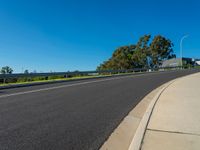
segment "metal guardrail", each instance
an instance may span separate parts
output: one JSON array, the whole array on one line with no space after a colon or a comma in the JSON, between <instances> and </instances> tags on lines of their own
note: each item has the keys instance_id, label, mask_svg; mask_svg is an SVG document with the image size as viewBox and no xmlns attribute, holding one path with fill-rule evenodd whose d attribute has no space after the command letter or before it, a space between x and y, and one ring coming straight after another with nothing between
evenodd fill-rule
<instances>
[{"instance_id":1,"label":"metal guardrail","mask_svg":"<svg viewBox=\"0 0 200 150\"><path fill-rule=\"evenodd\" d=\"M70 76L83 75L101 74L105 74L110 73L110 74L123 73L140 72L145 72L150 70L153 71L163 70L164 69L164 70L169 69L180 69L180 67L170 67L166 68L143 68L142 69L140 68L124 70L112 70L96 71L82 71L66 72L61 72L45 73L35 73L21 74L23 73L15 74L0 74L0 79L6 79L15 78L32 77L43 77L58 76L62 76L66 77L66 78Z\"/></svg>"}]
</instances>

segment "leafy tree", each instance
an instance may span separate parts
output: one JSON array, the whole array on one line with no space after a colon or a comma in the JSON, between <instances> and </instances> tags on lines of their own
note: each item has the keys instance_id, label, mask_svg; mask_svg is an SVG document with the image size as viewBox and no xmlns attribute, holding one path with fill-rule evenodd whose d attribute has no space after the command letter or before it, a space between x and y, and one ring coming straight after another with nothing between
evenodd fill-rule
<instances>
[{"instance_id":1,"label":"leafy tree","mask_svg":"<svg viewBox=\"0 0 200 150\"><path fill-rule=\"evenodd\" d=\"M125 46L118 48L114 53L112 59L113 63L112 65L116 66L116 69L128 69L132 68L132 64L130 55L132 51L130 47L131 46Z\"/></svg>"},{"instance_id":2,"label":"leafy tree","mask_svg":"<svg viewBox=\"0 0 200 150\"><path fill-rule=\"evenodd\" d=\"M173 53L173 44L170 40L165 38L160 35L157 36L156 35L150 45L149 52L149 56L151 59L151 66L154 67L159 67L159 66L163 60L169 59L175 57L175 55Z\"/></svg>"},{"instance_id":3,"label":"leafy tree","mask_svg":"<svg viewBox=\"0 0 200 150\"><path fill-rule=\"evenodd\" d=\"M134 67L139 68L149 67L148 66L148 60L149 46L148 44L151 37L150 35L144 35L144 36L140 38L136 46L134 53L132 55L132 60L134 63Z\"/></svg>"},{"instance_id":4,"label":"leafy tree","mask_svg":"<svg viewBox=\"0 0 200 150\"><path fill-rule=\"evenodd\" d=\"M29 74L29 71L26 69L24 72L24 74Z\"/></svg>"},{"instance_id":5,"label":"leafy tree","mask_svg":"<svg viewBox=\"0 0 200 150\"><path fill-rule=\"evenodd\" d=\"M118 70L129 69L133 67L133 63L131 59L132 54L135 47L136 46L132 45L130 46L124 46L120 47L114 51L114 52L111 58L107 61L106 61L98 67L97 66L97 70Z\"/></svg>"},{"instance_id":6,"label":"leafy tree","mask_svg":"<svg viewBox=\"0 0 200 150\"><path fill-rule=\"evenodd\" d=\"M3 67L1 69L1 73L4 74L12 74L13 73L13 69L8 66Z\"/></svg>"},{"instance_id":7,"label":"leafy tree","mask_svg":"<svg viewBox=\"0 0 200 150\"><path fill-rule=\"evenodd\" d=\"M173 43L168 39L160 35L155 36L153 40L150 43L151 37L151 35L143 35L139 40L136 45L125 46L119 47L119 48L115 50L111 58L106 61L105 61L97 67L97 70L119 70L135 68L147 68L152 67L156 68L159 67L162 61L168 59L176 57L176 56L173 52Z\"/></svg>"}]
</instances>

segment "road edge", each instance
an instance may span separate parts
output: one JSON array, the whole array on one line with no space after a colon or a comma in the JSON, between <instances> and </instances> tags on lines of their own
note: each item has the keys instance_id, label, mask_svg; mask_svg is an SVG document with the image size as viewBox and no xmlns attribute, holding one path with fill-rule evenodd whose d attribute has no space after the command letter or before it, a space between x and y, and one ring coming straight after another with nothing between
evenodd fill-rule
<instances>
[{"instance_id":1,"label":"road edge","mask_svg":"<svg viewBox=\"0 0 200 150\"><path fill-rule=\"evenodd\" d=\"M101 147L100 150L119 150L123 148L123 149L132 150L140 150L145 133L146 129L152 113L157 101L159 100L159 98L162 94L169 86L182 77L177 77L179 78L174 79L163 84L158 87L145 96L140 102L140 103L135 106L123 120L104 143ZM143 112L139 112L139 116L137 111L141 111L139 109L144 106L142 105L147 105ZM130 137L130 135L127 135L130 132L134 132L132 137L131 138ZM130 138L130 139L128 139L127 139L126 135ZM139 108L136 107L140 104ZM120 134L125 134L121 136Z\"/></svg>"},{"instance_id":2,"label":"road edge","mask_svg":"<svg viewBox=\"0 0 200 150\"><path fill-rule=\"evenodd\" d=\"M147 127L151 116L157 102L164 91L172 84L181 78L183 77L179 77L164 84L164 86L160 89L159 90L156 94L151 101L144 114L141 120L137 129L130 145L128 149L129 150L140 150L141 148L142 143L145 133ZM159 86L158 88L160 88Z\"/></svg>"}]
</instances>

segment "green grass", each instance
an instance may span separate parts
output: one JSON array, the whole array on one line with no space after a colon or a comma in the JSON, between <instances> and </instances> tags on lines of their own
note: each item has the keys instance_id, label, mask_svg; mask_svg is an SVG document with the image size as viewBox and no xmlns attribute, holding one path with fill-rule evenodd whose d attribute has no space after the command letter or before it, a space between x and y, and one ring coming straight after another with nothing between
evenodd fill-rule
<instances>
[{"instance_id":1,"label":"green grass","mask_svg":"<svg viewBox=\"0 0 200 150\"><path fill-rule=\"evenodd\" d=\"M68 78L60 78L56 79L42 80L32 81L22 82L8 83L0 84L0 86L15 85L25 84L36 83L43 83L47 82L60 81L67 81L79 79L86 79L93 78L102 77L113 76L111 75L94 75L90 76L80 76Z\"/></svg>"},{"instance_id":2,"label":"green grass","mask_svg":"<svg viewBox=\"0 0 200 150\"><path fill-rule=\"evenodd\" d=\"M136 74L140 74L141 72L134 73L132 72L130 73L122 73L114 74L100 75L96 75L80 76L72 77L68 78L64 78L50 79L46 80L39 77L35 78L39 80L35 80L34 78L34 81L30 81L22 82L24 81L19 81L12 83L6 83L0 84L0 86L16 85L26 84L35 83L43 83L47 82L62 81L69 81L79 79L87 79L101 77L107 77L112 76L123 75Z\"/></svg>"},{"instance_id":3,"label":"green grass","mask_svg":"<svg viewBox=\"0 0 200 150\"><path fill-rule=\"evenodd\" d=\"M197 69L200 69L200 66L196 66L193 68Z\"/></svg>"}]
</instances>

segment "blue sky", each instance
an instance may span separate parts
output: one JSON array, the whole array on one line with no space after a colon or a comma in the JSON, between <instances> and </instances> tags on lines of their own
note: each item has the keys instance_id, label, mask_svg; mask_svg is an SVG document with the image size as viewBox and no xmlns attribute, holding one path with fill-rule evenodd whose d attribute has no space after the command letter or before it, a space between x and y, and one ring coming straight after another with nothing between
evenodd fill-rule
<instances>
[{"instance_id":1,"label":"blue sky","mask_svg":"<svg viewBox=\"0 0 200 150\"><path fill-rule=\"evenodd\" d=\"M65 0L0 0L0 67L7 65L11 66L15 72L21 72L25 69L34 70L45 72L53 71L94 70L98 64L109 58L114 50L119 46L136 43L139 37L145 34L151 34L153 35L160 34L172 40L175 46L174 49L178 57L179 53L179 45L180 39L185 33L190 35L184 42L183 46L184 50L183 55L189 57L200 58L200 7L200 2L196 0L122 0L75 0L71 1Z\"/></svg>"}]
</instances>

